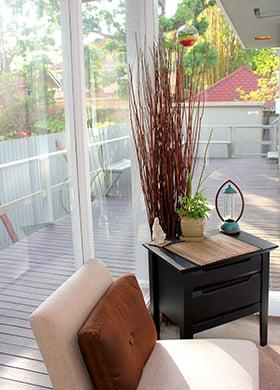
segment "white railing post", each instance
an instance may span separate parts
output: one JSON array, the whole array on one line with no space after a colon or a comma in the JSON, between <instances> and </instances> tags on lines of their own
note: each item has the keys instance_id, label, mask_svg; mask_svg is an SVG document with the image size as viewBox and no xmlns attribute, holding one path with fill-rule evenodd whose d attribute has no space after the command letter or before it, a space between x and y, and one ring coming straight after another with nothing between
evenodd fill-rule
<instances>
[{"instance_id":1,"label":"white railing post","mask_svg":"<svg viewBox=\"0 0 280 390\"><path fill-rule=\"evenodd\" d=\"M272 134L271 143L272 141L271 147L271 151L277 151L277 121L276 123L274 122L271 131L272 129Z\"/></svg>"},{"instance_id":2,"label":"white railing post","mask_svg":"<svg viewBox=\"0 0 280 390\"><path fill-rule=\"evenodd\" d=\"M38 162L38 169L39 171L41 191L46 191L46 199L42 201L43 205L43 223L52 223L54 220L53 203L53 199L51 185L51 180L50 163L49 159L45 157L46 158L39 159Z\"/></svg>"},{"instance_id":3,"label":"white railing post","mask_svg":"<svg viewBox=\"0 0 280 390\"><path fill-rule=\"evenodd\" d=\"M236 128L235 126L231 126L231 134L232 150L232 156L235 156L236 154Z\"/></svg>"},{"instance_id":4,"label":"white railing post","mask_svg":"<svg viewBox=\"0 0 280 390\"><path fill-rule=\"evenodd\" d=\"M234 147L233 142L234 142L233 137L233 128L234 127L230 126L230 143L231 141L230 148L230 157L233 157L233 145Z\"/></svg>"}]
</instances>

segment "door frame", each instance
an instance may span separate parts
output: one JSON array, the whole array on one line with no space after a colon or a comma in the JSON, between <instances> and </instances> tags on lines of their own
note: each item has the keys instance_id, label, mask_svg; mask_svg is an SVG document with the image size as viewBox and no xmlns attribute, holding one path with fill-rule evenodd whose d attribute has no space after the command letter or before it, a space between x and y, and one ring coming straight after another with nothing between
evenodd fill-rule
<instances>
[{"instance_id":1,"label":"door frame","mask_svg":"<svg viewBox=\"0 0 280 390\"><path fill-rule=\"evenodd\" d=\"M82 18L81 1L73 0L61 0L61 14L62 36L63 60L63 77L65 108L65 116L68 145L67 144L69 167L70 191L70 200L72 207L72 225L74 252L76 269L80 268L84 263L94 256L93 228L92 211L90 191L89 145L86 121L86 95L84 65L83 40L82 31Z\"/></svg>"},{"instance_id":2,"label":"door frame","mask_svg":"<svg viewBox=\"0 0 280 390\"><path fill-rule=\"evenodd\" d=\"M94 256L94 246L92 212L90 192L90 186L89 147L88 133L86 122L86 95L84 61L82 18L82 0L61 0L61 14L63 57L63 79L65 95L65 107L66 127L69 134L68 152L69 156L70 180L71 185L70 192L73 207L72 218L73 242L76 268L78 268L88 260ZM127 57L135 62L136 44L135 36L141 37L147 47L151 47L157 34L158 27L157 0L127 0ZM137 214L134 219L136 228L135 235L135 254L136 272L141 280L146 279L143 265L147 256L142 247L143 234L139 234L139 226L143 233L143 217L140 224ZM134 210L139 210L139 196L140 180L132 182L132 193ZM132 172L137 172L136 153L132 153Z\"/></svg>"}]
</instances>

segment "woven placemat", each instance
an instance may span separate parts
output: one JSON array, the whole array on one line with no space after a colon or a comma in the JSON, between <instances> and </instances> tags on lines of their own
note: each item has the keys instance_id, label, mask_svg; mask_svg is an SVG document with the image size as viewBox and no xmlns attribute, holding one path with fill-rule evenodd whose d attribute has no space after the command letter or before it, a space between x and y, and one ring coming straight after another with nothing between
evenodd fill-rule
<instances>
[{"instance_id":1,"label":"woven placemat","mask_svg":"<svg viewBox=\"0 0 280 390\"><path fill-rule=\"evenodd\" d=\"M200 266L211 264L231 258L251 253L258 252L260 248L239 240L233 238L220 233L221 234L214 235L207 237L202 242L181 242L169 245L165 249L174 253Z\"/></svg>"}]
</instances>

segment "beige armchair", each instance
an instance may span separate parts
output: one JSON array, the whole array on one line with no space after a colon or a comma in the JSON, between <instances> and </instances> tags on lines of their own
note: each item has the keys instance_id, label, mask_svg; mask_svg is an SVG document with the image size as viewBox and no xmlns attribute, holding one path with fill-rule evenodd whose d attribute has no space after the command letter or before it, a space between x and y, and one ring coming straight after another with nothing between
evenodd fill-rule
<instances>
[{"instance_id":1,"label":"beige armchair","mask_svg":"<svg viewBox=\"0 0 280 390\"><path fill-rule=\"evenodd\" d=\"M106 267L101 261L95 259L88 262L51 295L31 316L31 325L47 368L52 384L56 390L88 390L93 388L78 345L77 334L91 311L110 286L113 281ZM157 342L155 347L143 370L138 390L231 390L255 390L259 388L258 358L258 351L254 344L248 341L240 340L162 340Z\"/></svg>"}]
</instances>

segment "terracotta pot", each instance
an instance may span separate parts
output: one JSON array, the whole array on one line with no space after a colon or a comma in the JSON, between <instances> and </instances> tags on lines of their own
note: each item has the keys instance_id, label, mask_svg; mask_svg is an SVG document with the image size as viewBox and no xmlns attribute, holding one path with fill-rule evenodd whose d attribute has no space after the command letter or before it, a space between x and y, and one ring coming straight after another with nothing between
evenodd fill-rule
<instances>
[{"instance_id":1,"label":"terracotta pot","mask_svg":"<svg viewBox=\"0 0 280 390\"><path fill-rule=\"evenodd\" d=\"M184 240L189 241L202 241L204 238L205 220L203 219L195 219L186 217L182 217L180 222L181 224L181 231L182 235L181 236Z\"/></svg>"}]
</instances>

